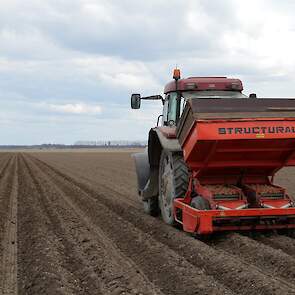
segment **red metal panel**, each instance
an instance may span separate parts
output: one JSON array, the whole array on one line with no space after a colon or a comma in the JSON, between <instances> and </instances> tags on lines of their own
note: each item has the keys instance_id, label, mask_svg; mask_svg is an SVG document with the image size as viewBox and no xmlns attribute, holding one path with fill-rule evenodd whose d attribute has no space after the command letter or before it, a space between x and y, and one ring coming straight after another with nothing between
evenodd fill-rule
<instances>
[{"instance_id":1,"label":"red metal panel","mask_svg":"<svg viewBox=\"0 0 295 295\"><path fill-rule=\"evenodd\" d=\"M233 79L224 77L192 77L190 78L182 79L178 80L177 85L177 90L182 91L190 90L186 87L187 82L188 83L195 83L198 87L194 90L199 90L199 91L211 89L212 90L227 90L231 89L233 83L236 87L235 90L241 91L243 90L243 86L241 80L237 79ZM169 92L176 91L176 85L175 80L173 80L166 85L164 89L165 94Z\"/></svg>"},{"instance_id":2,"label":"red metal panel","mask_svg":"<svg viewBox=\"0 0 295 295\"><path fill-rule=\"evenodd\" d=\"M203 162L191 162L190 161L189 166L196 169L198 168L207 167L221 167L219 168L226 167L275 167L281 164L281 162L277 161L270 162L268 161L262 161L256 160L258 161L252 160L254 161L246 160L239 160L237 161L216 161L208 163L205 166Z\"/></svg>"},{"instance_id":3,"label":"red metal panel","mask_svg":"<svg viewBox=\"0 0 295 295\"><path fill-rule=\"evenodd\" d=\"M214 226L212 228L213 232L222 231L250 231L254 229L256 230L265 230L284 229L293 229L295 228L295 224L274 224L270 225L264 224L259 224L254 227L250 225L231 226L222 226L218 227ZM201 233L204 234L206 233Z\"/></svg>"},{"instance_id":4,"label":"red metal panel","mask_svg":"<svg viewBox=\"0 0 295 295\"><path fill-rule=\"evenodd\" d=\"M295 120L269 119L264 120L248 119L249 120L235 121L214 120L206 121L196 121L183 145L184 158L189 167L194 171L199 171L198 173L203 177L214 175L217 170L222 175L234 175L239 172L238 168L247 168L247 174L250 175L256 174L271 175L282 167L295 165ZM224 173L221 172L224 168Z\"/></svg>"},{"instance_id":5,"label":"red metal panel","mask_svg":"<svg viewBox=\"0 0 295 295\"><path fill-rule=\"evenodd\" d=\"M200 216L222 217L245 217L268 216L294 216L295 218L295 207L293 208L289 208L285 209L279 208L270 209L266 208L253 208L249 209L233 210L198 210L186 204L182 203L184 207L189 207L185 209L193 216L202 217ZM175 200L175 204L182 201L180 200Z\"/></svg>"},{"instance_id":6,"label":"red metal panel","mask_svg":"<svg viewBox=\"0 0 295 295\"><path fill-rule=\"evenodd\" d=\"M215 123L214 121L204 122L197 122L197 140L218 140L257 139L268 139L291 138L295 138L295 121L278 121L274 120L262 121L252 121L230 122L221 122Z\"/></svg>"},{"instance_id":7,"label":"red metal panel","mask_svg":"<svg viewBox=\"0 0 295 295\"><path fill-rule=\"evenodd\" d=\"M250 209L234 210L198 210L193 208L188 205L183 203L182 199L175 199L174 204L175 210L182 210L183 230L189 232L195 232L199 234L208 234L216 231L239 230L267 229L288 228L295 228L295 223L279 224L281 223L273 224L242 225L238 226L234 225L223 225L219 226L213 225L213 220L220 218L229 218L229 220L233 220L235 218L247 217L251 217L256 218L260 217L279 218L277 217L295 218L295 208L280 209L278 208L273 209L261 208Z\"/></svg>"}]
</instances>

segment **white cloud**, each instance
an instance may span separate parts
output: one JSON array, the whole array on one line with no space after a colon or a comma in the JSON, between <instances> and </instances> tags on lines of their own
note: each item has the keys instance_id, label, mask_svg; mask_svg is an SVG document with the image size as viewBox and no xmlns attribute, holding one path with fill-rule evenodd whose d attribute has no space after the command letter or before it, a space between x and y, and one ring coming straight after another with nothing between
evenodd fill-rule
<instances>
[{"instance_id":1,"label":"white cloud","mask_svg":"<svg viewBox=\"0 0 295 295\"><path fill-rule=\"evenodd\" d=\"M87 57L73 60L73 62L84 76L101 84L111 89L122 91L154 91L159 90L162 86L152 72L150 67L142 61L135 61L125 60L119 57L93 56L89 56Z\"/></svg>"},{"instance_id":2,"label":"white cloud","mask_svg":"<svg viewBox=\"0 0 295 295\"><path fill-rule=\"evenodd\" d=\"M87 105L83 103L76 103L72 104L49 104L47 105L49 110L51 111L69 114L87 114L85 115L99 114L102 112L102 108L98 105Z\"/></svg>"},{"instance_id":3,"label":"white cloud","mask_svg":"<svg viewBox=\"0 0 295 295\"><path fill-rule=\"evenodd\" d=\"M243 1L227 0L189 0L184 3L177 0L125 1L95 0L69 0L57 1L17 0L1 1L0 19L0 116L7 134L17 134L14 128L17 122L31 122L30 130L34 130L35 134L47 134L41 131L67 126L88 124L93 126L92 133L107 134L111 137L145 137L149 128L154 124L162 106L145 103L141 111L129 111L129 97L132 92L138 92L144 95L161 93L166 82L170 80L172 69L176 64L181 68L183 76L202 75L220 75L235 76L242 79L247 92L257 92L259 96L295 96L295 36L294 1L254 0ZM67 137L67 142L74 142L82 131L82 127ZM124 121L125 127L123 132L117 128L117 120ZM98 125L96 120L105 120L103 124ZM57 132L51 132L49 136L54 137ZM109 121L107 116L118 119ZM14 126L8 123L14 121ZM1 137L2 143L6 137Z\"/></svg>"}]
</instances>

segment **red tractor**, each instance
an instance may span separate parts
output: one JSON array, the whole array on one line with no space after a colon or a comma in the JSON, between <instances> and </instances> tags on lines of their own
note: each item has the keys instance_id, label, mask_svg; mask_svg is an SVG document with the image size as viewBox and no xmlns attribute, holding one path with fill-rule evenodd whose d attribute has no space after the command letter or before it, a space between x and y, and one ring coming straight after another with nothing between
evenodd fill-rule
<instances>
[{"instance_id":1,"label":"red tractor","mask_svg":"<svg viewBox=\"0 0 295 295\"><path fill-rule=\"evenodd\" d=\"M258 99L254 93L248 97L242 93L243 87L241 80L222 77L192 77L180 80L180 71L176 69L173 76L174 80L166 85L164 90L165 98L160 95L142 97L138 94L131 94L131 105L132 109L139 109L141 100L161 100L163 104L163 113L158 119L157 127L151 129L149 133L148 148L142 153L134 154L138 183L138 191L144 205L144 211L153 216L161 213L163 220L170 225L181 224L184 231L195 233L201 235L221 231L259 230L274 229L293 232L295 225L295 208L294 198L288 194L285 189L274 184L274 174L284 166L295 166L295 99ZM162 117L162 124L158 127L160 117Z\"/></svg>"}]
</instances>

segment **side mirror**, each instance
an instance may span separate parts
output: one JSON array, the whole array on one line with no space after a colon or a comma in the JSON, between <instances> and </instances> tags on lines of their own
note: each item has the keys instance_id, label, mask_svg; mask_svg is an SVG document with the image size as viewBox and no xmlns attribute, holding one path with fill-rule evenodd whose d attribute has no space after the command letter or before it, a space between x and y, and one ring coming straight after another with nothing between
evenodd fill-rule
<instances>
[{"instance_id":1,"label":"side mirror","mask_svg":"<svg viewBox=\"0 0 295 295\"><path fill-rule=\"evenodd\" d=\"M255 93L251 93L249 96L249 98L255 98L253 99L257 98L257 95Z\"/></svg>"},{"instance_id":2,"label":"side mirror","mask_svg":"<svg viewBox=\"0 0 295 295\"><path fill-rule=\"evenodd\" d=\"M140 109L141 99L141 95L139 94L132 94L131 97L131 108L134 109Z\"/></svg>"}]
</instances>

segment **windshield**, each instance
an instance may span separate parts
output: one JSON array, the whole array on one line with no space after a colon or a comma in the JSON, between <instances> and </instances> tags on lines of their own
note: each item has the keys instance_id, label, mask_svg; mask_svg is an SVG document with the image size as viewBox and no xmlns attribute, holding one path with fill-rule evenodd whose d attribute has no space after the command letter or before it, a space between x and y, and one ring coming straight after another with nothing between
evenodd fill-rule
<instances>
[{"instance_id":1,"label":"windshield","mask_svg":"<svg viewBox=\"0 0 295 295\"><path fill-rule=\"evenodd\" d=\"M201 98L247 98L247 96L239 92L235 91L222 91L212 90L209 90L205 91L194 91L182 92L182 96L186 99L195 98L203 99Z\"/></svg>"}]
</instances>

